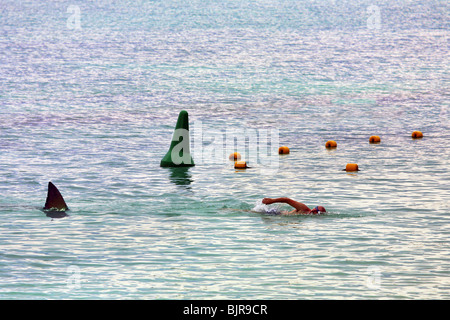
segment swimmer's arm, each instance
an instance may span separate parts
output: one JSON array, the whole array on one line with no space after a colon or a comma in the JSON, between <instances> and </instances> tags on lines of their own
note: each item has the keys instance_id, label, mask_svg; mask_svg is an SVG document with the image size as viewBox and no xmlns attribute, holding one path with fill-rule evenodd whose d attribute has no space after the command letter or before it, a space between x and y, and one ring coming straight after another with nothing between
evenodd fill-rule
<instances>
[{"instance_id":1,"label":"swimmer's arm","mask_svg":"<svg viewBox=\"0 0 450 320\"><path fill-rule=\"evenodd\" d=\"M293 207L299 212L306 212L311 210L304 204L296 201L289 198L284 197L282 198L273 198L275 199L269 198L264 198L262 201L262 203L266 204L279 203L284 203L288 204Z\"/></svg>"}]
</instances>

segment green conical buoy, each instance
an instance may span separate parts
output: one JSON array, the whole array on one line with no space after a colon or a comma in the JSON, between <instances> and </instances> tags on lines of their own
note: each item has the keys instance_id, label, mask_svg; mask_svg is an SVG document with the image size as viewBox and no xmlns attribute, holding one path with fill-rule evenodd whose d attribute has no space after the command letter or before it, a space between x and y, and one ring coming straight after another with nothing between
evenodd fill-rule
<instances>
[{"instance_id":1,"label":"green conical buoy","mask_svg":"<svg viewBox=\"0 0 450 320\"><path fill-rule=\"evenodd\" d=\"M177 122L169 150L161 161L160 166L163 167L187 167L195 165L190 152L189 124L187 111L183 110L179 114Z\"/></svg>"}]
</instances>

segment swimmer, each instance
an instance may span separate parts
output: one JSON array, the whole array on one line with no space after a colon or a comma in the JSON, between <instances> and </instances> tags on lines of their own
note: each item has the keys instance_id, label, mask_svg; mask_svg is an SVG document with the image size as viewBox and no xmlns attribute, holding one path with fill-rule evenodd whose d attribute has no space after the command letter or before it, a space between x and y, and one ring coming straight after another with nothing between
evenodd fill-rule
<instances>
[{"instance_id":1,"label":"swimmer","mask_svg":"<svg viewBox=\"0 0 450 320\"><path fill-rule=\"evenodd\" d=\"M325 208L322 206L317 206L313 209L308 208L305 204L296 201L289 198L283 197L281 198L274 198L276 199L268 198L263 198L262 203L267 205L275 203L284 203L288 204L294 208L295 208L295 210L289 211L282 211L281 214L283 215L287 215L310 214L318 214L326 212Z\"/></svg>"}]
</instances>

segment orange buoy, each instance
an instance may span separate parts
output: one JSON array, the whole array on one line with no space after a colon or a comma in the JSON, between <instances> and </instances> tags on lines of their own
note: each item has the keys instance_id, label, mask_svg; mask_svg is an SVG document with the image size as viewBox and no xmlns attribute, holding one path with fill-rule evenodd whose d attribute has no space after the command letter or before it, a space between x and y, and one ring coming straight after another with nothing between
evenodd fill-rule
<instances>
[{"instance_id":1,"label":"orange buoy","mask_svg":"<svg viewBox=\"0 0 450 320\"><path fill-rule=\"evenodd\" d=\"M241 158L241 157L240 153L236 152L232 153L229 156L229 160L234 160L234 161L242 159Z\"/></svg>"},{"instance_id":2,"label":"orange buoy","mask_svg":"<svg viewBox=\"0 0 450 320\"><path fill-rule=\"evenodd\" d=\"M325 145L326 148L335 148L337 147L337 143L335 141L331 140L329 141L327 141Z\"/></svg>"},{"instance_id":3,"label":"orange buoy","mask_svg":"<svg viewBox=\"0 0 450 320\"><path fill-rule=\"evenodd\" d=\"M380 143L381 140L379 136L371 136L369 139L369 143Z\"/></svg>"},{"instance_id":4,"label":"orange buoy","mask_svg":"<svg viewBox=\"0 0 450 320\"><path fill-rule=\"evenodd\" d=\"M279 154L289 154L290 152L289 148L286 146L281 146L279 149Z\"/></svg>"},{"instance_id":5,"label":"orange buoy","mask_svg":"<svg viewBox=\"0 0 450 320\"><path fill-rule=\"evenodd\" d=\"M358 165L355 163L350 163L346 165L346 167L345 171L350 172L355 171L359 171Z\"/></svg>"},{"instance_id":6,"label":"orange buoy","mask_svg":"<svg viewBox=\"0 0 450 320\"><path fill-rule=\"evenodd\" d=\"M235 169L244 169L248 168L247 163L244 161L236 161L235 164Z\"/></svg>"},{"instance_id":7,"label":"orange buoy","mask_svg":"<svg viewBox=\"0 0 450 320\"><path fill-rule=\"evenodd\" d=\"M414 131L412 134L412 138L414 139L423 138L423 133L420 131Z\"/></svg>"}]
</instances>

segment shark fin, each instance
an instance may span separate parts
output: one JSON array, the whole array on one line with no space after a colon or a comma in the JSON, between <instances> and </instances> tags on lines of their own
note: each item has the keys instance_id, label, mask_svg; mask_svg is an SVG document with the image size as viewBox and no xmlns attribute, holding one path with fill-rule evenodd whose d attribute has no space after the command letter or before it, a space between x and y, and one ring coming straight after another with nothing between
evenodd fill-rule
<instances>
[{"instance_id":1,"label":"shark fin","mask_svg":"<svg viewBox=\"0 0 450 320\"><path fill-rule=\"evenodd\" d=\"M45 210L52 211L65 211L69 210L69 209L62 196L58 189L56 187L52 182L49 182L48 187L48 192L46 201L45 205L43 209Z\"/></svg>"}]
</instances>

